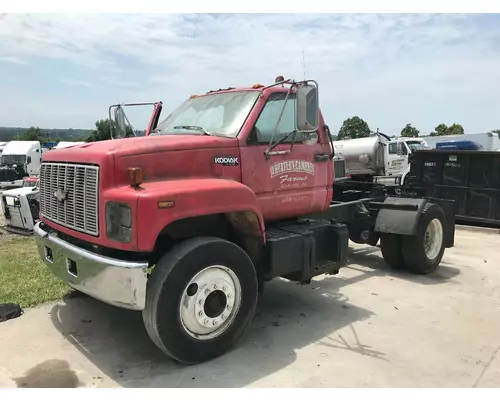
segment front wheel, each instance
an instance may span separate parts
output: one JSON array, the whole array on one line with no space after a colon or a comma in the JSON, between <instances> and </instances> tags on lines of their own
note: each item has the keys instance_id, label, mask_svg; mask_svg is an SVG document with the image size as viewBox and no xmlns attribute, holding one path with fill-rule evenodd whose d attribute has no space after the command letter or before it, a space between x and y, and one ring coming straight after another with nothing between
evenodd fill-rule
<instances>
[{"instance_id":1,"label":"front wheel","mask_svg":"<svg viewBox=\"0 0 500 400\"><path fill-rule=\"evenodd\" d=\"M234 345L244 334L254 316L258 295L257 275L251 260L244 250L235 244L219 238L195 238L184 241L162 257L153 270L147 284L146 306L143 312L143 318L148 334L156 345L166 354L183 363L191 364L206 361L221 355Z\"/></svg>"},{"instance_id":2,"label":"front wheel","mask_svg":"<svg viewBox=\"0 0 500 400\"><path fill-rule=\"evenodd\" d=\"M436 270L440 263L444 254L445 246L444 234L446 223L446 217L444 212L440 206L436 204L428 203L423 210L419 223L416 236L403 236L402 241L402 251L405 262L409 270L422 274L427 274Z\"/></svg>"}]
</instances>

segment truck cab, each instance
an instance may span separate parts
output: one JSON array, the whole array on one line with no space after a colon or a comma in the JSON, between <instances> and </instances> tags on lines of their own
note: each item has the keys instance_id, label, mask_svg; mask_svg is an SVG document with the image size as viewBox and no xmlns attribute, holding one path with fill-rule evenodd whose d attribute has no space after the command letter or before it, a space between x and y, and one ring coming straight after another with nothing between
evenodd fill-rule
<instances>
[{"instance_id":1,"label":"truck cab","mask_svg":"<svg viewBox=\"0 0 500 400\"><path fill-rule=\"evenodd\" d=\"M40 142L36 141L10 141L4 148L0 158L0 188L14 188L23 186L23 178L27 176L38 175L42 156Z\"/></svg>"},{"instance_id":2,"label":"truck cab","mask_svg":"<svg viewBox=\"0 0 500 400\"><path fill-rule=\"evenodd\" d=\"M394 149L394 144L392 150L390 147L387 152L393 154L388 154L388 159L391 158L391 161L396 164L391 166L387 168L392 171L393 174L401 176L400 184L405 185L407 181L406 180L411 168L410 161L410 154L415 151L422 150L426 150L430 148L424 139L418 138L405 138L401 141L404 142L400 145L400 149ZM398 161L398 156L401 161ZM395 139L398 141L401 139Z\"/></svg>"},{"instance_id":3,"label":"truck cab","mask_svg":"<svg viewBox=\"0 0 500 400\"><path fill-rule=\"evenodd\" d=\"M6 230L15 233L26 235L32 235L35 224L39 219L39 178L36 176L24 177L22 187L3 191L0 195L0 211L3 215L5 220L5 226Z\"/></svg>"}]
</instances>

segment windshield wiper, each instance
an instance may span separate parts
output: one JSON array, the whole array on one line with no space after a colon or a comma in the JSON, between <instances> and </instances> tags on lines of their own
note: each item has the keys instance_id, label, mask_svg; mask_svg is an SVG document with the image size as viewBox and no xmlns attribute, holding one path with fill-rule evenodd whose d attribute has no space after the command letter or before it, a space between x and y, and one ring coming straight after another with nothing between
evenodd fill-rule
<instances>
[{"instance_id":1,"label":"windshield wiper","mask_svg":"<svg viewBox=\"0 0 500 400\"><path fill-rule=\"evenodd\" d=\"M201 131L205 134L210 136L213 135L202 127L198 126L184 125L181 126L174 126L173 129L179 129L194 130Z\"/></svg>"},{"instance_id":2,"label":"windshield wiper","mask_svg":"<svg viewBox=\"0 0 500 400\"><path fill-rule=\"evenodd\" d=\"M265 151L265 155L268 156L270 152L280 144L281 144L292 135L296 136L295 135L297 132L298 131L294 130L285 135L279 140L273 144Z\"/></svg>"}]
</instances>

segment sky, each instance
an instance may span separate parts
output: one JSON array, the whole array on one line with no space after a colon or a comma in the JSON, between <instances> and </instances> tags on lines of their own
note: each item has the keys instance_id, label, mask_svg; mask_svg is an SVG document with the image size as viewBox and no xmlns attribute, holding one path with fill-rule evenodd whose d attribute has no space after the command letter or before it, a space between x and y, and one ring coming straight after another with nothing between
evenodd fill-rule
<instances>
[{"instance_id":1,"label":"sky","mask_svg":"<svg viewBox=\"0 0 500 400\"><path fill-rule=\"evenodd\" d=\"M109 105L120 102L163 101L165 112L170 112L191 95L229 86L250 86L257 83L270 84L278 74L293 79L309 78L318 81L321 109L332 131L338 131L344 119L357 115L367 121L371 129L395 135L409 122L424 134L432 131L436 125L458 123L464 126L466 133L477 133L500 129L500 14L145 14L2 14L0 20L0 126L39 126L43 128L93 128L96 120L107 117ZM132 112L134 128L141 129L147 125L151 107Z\"/></svg>"}]
</instances>

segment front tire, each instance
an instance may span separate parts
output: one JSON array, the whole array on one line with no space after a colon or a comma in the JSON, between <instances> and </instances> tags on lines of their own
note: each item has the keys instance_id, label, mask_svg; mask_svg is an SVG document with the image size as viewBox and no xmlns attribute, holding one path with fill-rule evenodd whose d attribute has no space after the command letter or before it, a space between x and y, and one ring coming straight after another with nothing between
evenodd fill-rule
<instances>
[{"instance_id":1,"label":"front tire","mask_svg":"<svg viewBox=\"0 0 500 400\"><path fill-rule=\"evenodd\" d=\"M245 333L254 316L258 295L258 285L256 272L251 260L244 250L235 244L219 238L193 238L180 243L161 258L153 270L148 281L146 297L146 306L143 312L143 318L146 329L153 342L166 354L182 363L191 364L207 361L221 355L231 348Z\"/></svg>"},{"instance_id":2,"label":"front tire","mask_svg":"<svg viewBox=\"0 0 500 400\"><path fill-rule=\"evenodd\" d=\"M440 263L444 254L445 246L444 234L446 223L446 216L440 205L429 203L424 207L419 223L416 236L404 236L402 240L402 249L404 259L409 269L413 272L421 274L428 274L436 270Z\"/></svg>"}]
</instances>

